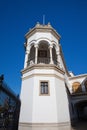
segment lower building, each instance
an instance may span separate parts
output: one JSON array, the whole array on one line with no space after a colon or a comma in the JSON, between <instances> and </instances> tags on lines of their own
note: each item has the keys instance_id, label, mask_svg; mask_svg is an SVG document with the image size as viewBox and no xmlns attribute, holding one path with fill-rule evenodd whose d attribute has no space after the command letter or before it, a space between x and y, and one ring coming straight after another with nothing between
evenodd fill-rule
<instances>
[{"instance_id":1,"label":"lower building","mask_svg":"<svg viewBox=\"0 0 87 130\"><path fill-rule=\"evenodd\" d=\"M78 121L81 120L86 120L87 118L87 75L85 74L81 74L83 75L77 75L79 76L72 75L69 79L69 86L68 90L69 88L68 96L70 107L70 115L72 124L73 124Z\"/></svg>"}]
</instances>

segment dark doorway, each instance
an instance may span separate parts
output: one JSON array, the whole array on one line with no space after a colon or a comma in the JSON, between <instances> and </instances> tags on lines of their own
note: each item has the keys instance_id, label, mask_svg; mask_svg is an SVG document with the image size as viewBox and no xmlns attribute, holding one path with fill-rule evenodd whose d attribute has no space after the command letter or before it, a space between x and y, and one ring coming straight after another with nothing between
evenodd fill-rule
<instances>
[{"instance_id":1,"label":"dark doorway","mask_svg":"<svg viewBox=\"0 0 87 130\"><path fill-rule=\"evenodd\" d=\"M87 120L87 101L79 101L79 102L75 104L75 108L76 106L78 120Z\"/></svg>"}]
</instances>

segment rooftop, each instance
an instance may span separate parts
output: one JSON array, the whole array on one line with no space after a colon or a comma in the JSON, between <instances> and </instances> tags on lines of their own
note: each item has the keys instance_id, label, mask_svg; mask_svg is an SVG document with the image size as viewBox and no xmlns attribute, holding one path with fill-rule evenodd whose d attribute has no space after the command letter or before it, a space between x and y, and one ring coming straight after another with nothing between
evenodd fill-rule
<instances>
[{"instance_id":1,"label":"rooftop","mask_svg":"<svg viewBox=\"0 0 87 130\"><path fill-rule=\"evenodd\" d=\"M34 33L38 31L42 32L46 31L47 32L51 32L53 34L59 39L61 38L60 34L58 34L58 32L52 27L50 23L46 24L48 25L42 24L41 25L38 21L37 23L34 27L29 29L29 30L25 35L26 39L27 38L33 34Z\"/></svg>"}]
</instances>

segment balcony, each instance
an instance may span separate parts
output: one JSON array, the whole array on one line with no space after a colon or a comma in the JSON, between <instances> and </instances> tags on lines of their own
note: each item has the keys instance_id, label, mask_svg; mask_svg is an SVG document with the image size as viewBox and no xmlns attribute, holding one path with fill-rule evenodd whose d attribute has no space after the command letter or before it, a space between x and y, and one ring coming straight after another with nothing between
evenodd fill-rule
<instances>
[{"instance_id":1,"label":"balcony","mask_svg":"<svg viewBox=\"0 0 87 130\"><path fill-rule=\"evenodd\" d=\"M47 58L38 58L37 60L37 64L50 64L50 58L49 57ZM28 66L35 64L35 58L31 58L33 59L28 60L27 65ZM53 64L58 65L57 61L53 60Z\"/></svg>"}]
</instances>

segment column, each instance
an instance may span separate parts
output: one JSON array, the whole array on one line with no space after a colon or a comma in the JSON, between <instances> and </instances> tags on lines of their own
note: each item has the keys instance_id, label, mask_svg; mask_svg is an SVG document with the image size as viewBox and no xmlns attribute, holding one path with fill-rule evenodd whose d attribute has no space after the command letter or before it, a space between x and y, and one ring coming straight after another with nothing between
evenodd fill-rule
<instances>
[{"instance_id":1,"label":"column","mask_svg":"<svg viewBox=\"0 0 87 130\"><path fill-rule=\"evenodd\" d=\"M84 84L82 84L82 91L85 92L86 92L86 89Z\"/></svg>"},{"instance_id":2,"label":"column","mask_svg":"<svg viewBox=\"0 0 87 130\"><path fill-rule=\"evenodd\" d=\"M53 46L51 44L49 48L50 50L50 64L53 64L52 52L52 50Z\"/></svg>"},{"instance_id":3,"label":"column","mask_svg":"<svg viewBox=\"0 0 87 130\"><path fill-rule=\"evenodd\" d=\"M27 66L28 58L29 52L27 49L25 55L25 59L24 68L28 67Z\"/></svg>"},{"instance_id":4,"label":"column","mask_svg":"<svg viewBox=\"0 0 87 130\"><path fill-rule=\"evenodd\" d=\"M58 57L59 53L58 52L56 53L57 57L57 64L59 67L60 62L59 64L59 55Z\"/></svg>"},{"instance_id":5,"label":"column","mask_svg":"<svg viewBox=\"0 0 87 130\"><path fill-rule=\"evenodd\" d=\"M57 59L58 65L61 69L62 67L61 62L61 58L60 51L58 51L57 54Z\"/></svg>"},{"instance_id":6,"label":"column","mask_svg":"<svg viewBox=\"0 0 87 130\"><path fill-rule=\"evenodd\" d=\"M35 64L39 63L37 62L38 60L38 45L33 46L35 47Z\"/></svg>"}]
</instances>

